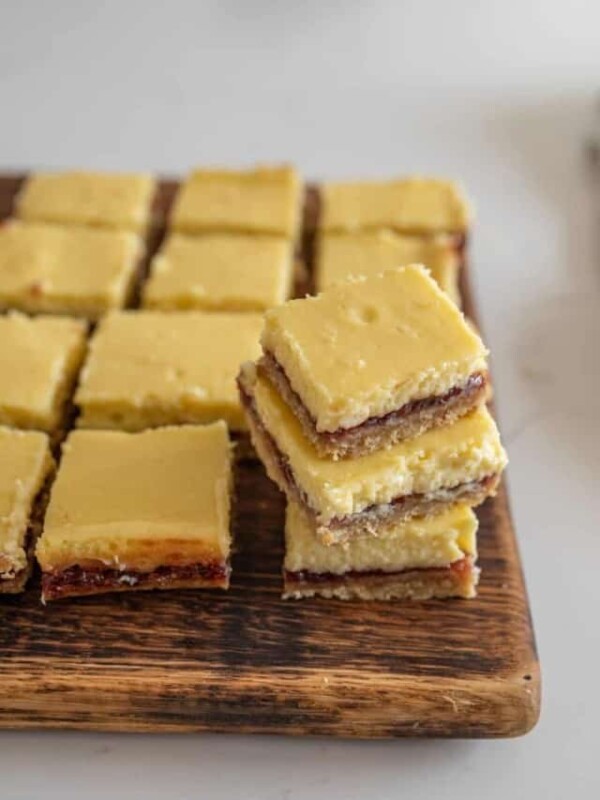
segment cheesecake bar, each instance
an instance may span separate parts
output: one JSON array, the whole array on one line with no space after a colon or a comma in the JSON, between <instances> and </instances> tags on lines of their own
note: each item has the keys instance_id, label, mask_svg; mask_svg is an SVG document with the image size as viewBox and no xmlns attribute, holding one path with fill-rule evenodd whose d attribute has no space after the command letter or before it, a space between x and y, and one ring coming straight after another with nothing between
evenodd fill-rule
<instances>
[{"instance_id":1,"label":"cheesecake bar","mask_svg":"<svg viewBox=\"0 0 600 800\"><path fill-rule=\"evenodd\" d=\"M474 512L466 504L457 504L435 516L416 518L392 527L377 538L358 538L344 544L325 545L316 535L310 519L296 503L287 505L285 532L284 598L295 599L317 596L329 598L373 600L446 598L451 597L474 597L479 573L476 563L476 535L478 523Z\"/></svg>"},{"instance_id":2,"label":"cheesecake bar","mask_svg":"<svg viewBox=\"0 0 600 800\"><path fill-rule=\"evenodd\" d=\"M18 312L12 312L6 315L0 315L0 424L24 429L38 429L55 434L65 425L68 399L71 395L86 349L86 325L81 321L68 318L42 316L31 318Z\"/></svg>"},{"instance_id":3,"label":"cheesecake bar","mask_svg":"<svg viewBox=\"0 0 600 800\"><path fill-rule=\"evenodd\" d=\"M231 170L195 169L181 187L175 201L170 223L171 230L190 234L211 233L239 233L276 235L295 239L299 230L301 219L302 187L299 175L292 166L266 166L240 171Z\"/></svg>"},{"instance_id":4,"label":"cheesecake bar","mask_svg":"<svg viewBox=\"0 0 600 800\"><path fill-rule=\"evenodd\" d=\"M123 307L130 297L137 268L143 252L142 240L136 233L11 221L0 228L0 309L18 309L30 313L61 313L85 317L94 320L109 309Z\"/></svg>"},{"instance_id":5,"label":"cheesecake bar","mask_svg":"<svg viewBox=\"0 0 600 800\"><path fill-rule=\"evenodd\" d=\"M246 235L212 234L196 237L173 234L151 264L151 276L145 288L143 305L148 308L171 309L193 309L231 311L261 311L284 302L290 295L293 273L293 256L291 242L281 237L259 237Z\"/></svg>"},{"instance_id":6,"label":"cheesecake bar","mask_svg":"<svg viewBox=\"0 0 600 800\"><path fill-rule=\"evenodd\" d=\"M232 430L244 430L245 424L236 387L236 376L243 361L257 357L260 351L259 342L262 320L261 314L208 313L193 311L126 311L109 313L102 319L91 341L89 355L84 367L75 401L82 412L77 425L86 428L109 428L133 431L173 424L205 423L224 418Z\"/></svg>"},{"instance_id":7,"label":"cheesecake bar","mask_svg":"<svg viewBox=\"0 0 600 800\"><path fill-rule=\"evenodd\" d=\"M44 601L70 596L130 590L213 587L228 589L230 572L230 496L232 483L231 450L225 423L218 422L208 426L167 427L139 433L115 431L74 431L65 442L60 466L51 494L42 535L37 544L36 555L42 570L42 597Z\"/></svg>"},{"instance_id":8,"label":"cheesecake bar","mask_svg":"<svg viewBox=\"0 0 600 800\"><path fill-rule=\"evenodd\" d=\"M458 282L460 259L453 242L446 236L426 238L414 236L405 236L386 230L363 233L347 234L324 234L318 238L316 264L316 291L320 292L332 285L353 277L370 277L391 268L417 263L425 266L438 284L456 304L460 305Z\"/></svg>"},{"instance_id":9,"label":"cheesecake bar","mask_svg":"<svg viewBox=\"0 0 600 800\"><path fill-rule=\"evenodd\" d=\"M327 543L341 542L362 535L380 535L385 529L411 517L436 513L459 501L475 507L494 493L507 460L494 422L484 405L446 426L432 429L419 436L353 459L332 460L320 454L298 420L267 378L259 373L253 364L245 364L239 378L240 395L246 412L253 444L270 477L286 495L289 501L298 503L311 520L319 536Z\"/></svg>"},{"instance_id":10,"label":"cheesecake bar","mask_svg":"<svg viewBox=\"0 0 600 800\"><path fill-rule=\"evenodd\" d=\"M54 466L50 453L49 440L46 434L34 431L19 431L0 426L0 594L22 592L31 572L33 547L42 522L48 481Z\"/></svg>"},{"instance_id":11,"label":"cheesecake bar","mask_svg":"<svg viewBox=\"0 0 600 800\"><path fill-rule=\"evenodd\" d=\"M81 225L143 232L150 223L151 206L156 186L155 179L149 175L69 171L58 173L35 173L28 178L16 200L15 215L24 220L35 222L48 222L69 225Z\"/></svg>"},{"instance_id":12,"label":"cheesecake bar","mask_svg":"<svg viewBox=\"0 0 600 800\"><path fill-rule=\"evenodd\" d=\"M451 234L460 240L466 235L471 221L471 211L462 190L452 182L429 178L413 177L387 181L374 181L326 183L321 188L321 230L329 232L347 232L382 229L388 228L402 233L424 235Z\"/></svg>"},{"instance_id":13,"label":"cheesecake bar","mask_svg":"<svg viewBox=\"0 0 600 800\"><path fill-rule=\"evenodd\" d=\"M262 343L264 354L259 363L259 370L267 375L298 419L306 435L322 455L337 458L357 457L420 434L433 427L450 424L485 400L487 389L487 351L477 333L423 267L414 265L334 285L316 297L294 300L266 312Z\"/></svg>"}]
</instances>

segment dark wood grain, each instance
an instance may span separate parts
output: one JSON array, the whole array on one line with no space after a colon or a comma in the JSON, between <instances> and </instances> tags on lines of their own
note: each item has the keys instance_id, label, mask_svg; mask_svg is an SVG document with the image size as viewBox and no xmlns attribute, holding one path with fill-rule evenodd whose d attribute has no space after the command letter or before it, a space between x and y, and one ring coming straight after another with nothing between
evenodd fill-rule
<instances>
[{"instance_id":1,"label":"dark wood grain","mask_svg":"<svg viewBox=\"0 0 600 800\"><path fill-rule=\"evenodd\" d=\"M528 606L505 488L479 510L482 579L477 599L415 603L349 603L319 600L288 602L280 600L284 501L257 463L245 461L237 465L236 551L230 592L184 591L107 596L60 602L44 608L39 601L39 582L36 577L25 594L0 599L0 726L16 728L63 728L128 731L230 731L375 738L403 736L485 737L522 735L537 721L540 699L540 677ZM0 207L6 215L18 180L0 178ZM466 270L462 286L467 313L475 315Z\"/></svg>"}]
</instances>

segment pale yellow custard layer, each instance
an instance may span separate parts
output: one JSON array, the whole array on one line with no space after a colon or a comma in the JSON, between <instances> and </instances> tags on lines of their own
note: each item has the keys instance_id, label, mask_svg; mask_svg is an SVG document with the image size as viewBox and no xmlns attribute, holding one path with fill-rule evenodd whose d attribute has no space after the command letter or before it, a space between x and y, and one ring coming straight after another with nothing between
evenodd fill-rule
<instances>
[{"instance_id":1,"label":"pale yellow custard layer","mask_svg":"<svg viewBox=\"0 0 600 800\"><path fill-rule=\"evenodd\" d=\"M224 232L279 235L289 238L296 236L300 225L302 186L298 172L291 166L267 166L244 170L195 169L183 184L176 198L170 222L171 229L183 233Z\"/></svg>"},{"instance_id":2,"label":"pale yellow custard layer","mask_svg":"<svg viewBox=\"0 0 600 800\"><path fill-rule=\"evenodd\" d=\"M222 562L228 558L231 545L230 525L231 449L225 424L217 421L214 425L169 427L134 434L115 431L74 431L67 440L46 515L43 533L35 552L43 570L63 569L76 565L84 567L102 565L113 568L150 571L164 565L174 566L204 562Z\"/></svg>"},{"instance_id":3,"label":"pale yellow custard layer","mask_svg":"<svg viewBox=\"0 0 600 800\"><path fill-rule=\"evenodd\" d=\"M414 400L444 395L451 389L464 384L473 373L486 371L486 347L456 306L421 266L411 265L332 286L316 297L291 301L266 313L262 344L276 359L315 422L318 431L333 431L358 425L371 417L383 416Z\"/></svg>"},{"instance_id":4,"label":"pale yellow custard layer","mask_svg":"<svg viewBox=\"0 0 600 800\"><path fill-rule=\"evenodd\" d=\"M68 318L42 316L31 318L17 312L0 317L0 424L24 428L37 428L52 433L62 422L64 403L75 379L86 351L86 327L83 322Z\"/></svg>"},{"instance_id":5,"label":"pale yellow custard layer","mask_svg":"<svg viewBox=\"0 0 600 800\"><path fill-rule=\"evenodd\" d=\"M258 376L250 365L245 370L259 417L292 470L294 478L323 523L335 518L357 513L373 505L386 504L399 497L412 494L425 494L478 480L501 472L507 461L495 423L486 408L482 407L448 426L431 430L420 436L359 458L334 461L320 457L311 442L304 435L299 422L266 379Z\"/></svg>"},{"instance_id":6,"label":"pale yellow custard layer","mask_svg":"<svg viewBox=\"0 0 600 800\"><path fill-rule=\"evenodd\" d=\"M447 237L426 238L413 236L404 236L388 231L376 231L368 233L342 234L324 234L319 237L317 248L316 290L320 292L332 285L352 277L370 277L389 269L416 263L423 264L430 272L434 279L456 304L460 305L458 286L459 259L455 247Z\"/></svg>"},{"instance_id":7,"label":"pale yellow custard layer","mask_svg":"<svg viewBox=\"0 0 600 800\"><path fill-rule=\"evenodd\" d=\"M289 503L287 507L285 534L286 547L284 569L291 572L301 572L343 574L350 571L363 571L378 570L390 572L419 568L444 567L469 555L476 556L477 517L467 505L459 504L435 516L415 518L387 529L378 537L355 538L343 544L326 545L317 536L305 512L297 504Z\"/></svg>"},{"instance_id":8,"label":"pale yellow custard layer","mask_svg":"<svg viewBox=\"0 0 600 800\"><path fill-rule=\"evenodd\" d=\"M138 231L144 230L149 223L152 198L156 187L155 179L147 174L126 174L70 171L61 173L35 173L28 178L17 199L16 213L22 220L111 228Z\"/></svg>"},{"instance_id":9,"label":"pale yellow custard layer","mask_svg":"<svg viewBox=\"0 0 600 800\"><path fill-rule=\"evenodd\" d=\"M323 231L353 231L388 228L405 233L431 234L440 233L465 233L471 222L470 208L462 191L455 183L437 179L416 177L387 181L375 181L330 183L324 184L321 190L322 210L320 224Z\"/></svg>"},{"instance_id":10,"label":"pale yellow custard layer","mask_svg":"<svg viewBox=\"0 0 600 800\"><path fill-rule=\"evenodd\" d=\"M50 454L48 437L43 433L31 431L24 432L0 427L0 580L10 579L27 567L26 536L33 502L53 467L53 462Z\"/></svg>"},{"instance_id":11,"label":"pale yellow custard layer","mask_svg":"<svg viewBox=\"0 0 600 800\"><path fill-rule=\"evenodd\" d=\"M245 235L212 234L196 237L173 234L152 262L150 278L145 288L143 304L149 308L174 309L196 309L230 311L261 311L284 302L289 297L292 280L292 249L290 241L280 237L260 237Z\"/></svg>"},{"instance_id":12,"label":"pale yellow custard layer","mask_svg":"<svg viewBox=\"0 0 600 800\"><path fill-rule=\"evenodd\" d=\"M0 228L0 308L15 308L32 313L42 312L71 314L95 319L109 309L123 307L130 294L137 264L143 249L141 238L135 233L12 221Z\"/></svg>"},{"instance_id":13,"label":"pale yellow custard layer","mask_svg":"<svg viewBox=\"0 0 600 800\"><path fill-rule=\"evenodd\" d=\"M262 316L258 314L141 311L109 313L100 323L90 345L90 352L81 376L80 386L75 399L82 412L78 425L89 428L116 428L133 431L167 424L202 423L223 419L236 431L245 427L235 381L241 362L258 357Z\"/></svg>"}]
</instances>

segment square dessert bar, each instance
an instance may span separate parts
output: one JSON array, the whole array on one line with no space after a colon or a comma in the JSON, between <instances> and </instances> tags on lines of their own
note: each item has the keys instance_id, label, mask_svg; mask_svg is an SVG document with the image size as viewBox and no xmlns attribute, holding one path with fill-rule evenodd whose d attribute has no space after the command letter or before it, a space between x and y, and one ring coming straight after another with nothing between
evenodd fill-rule
<instances>
[{"instance_id":1,"label":"square dessert bar","mask_svg":"<svg viewBox=\"0 0 600 800\"><path fill-rule=\"evenodd\" d=\"M479 574L476 564L476 535L478 524L476 516L466 504L457 504L435 516L416 518L392 527L378 537L355 539L345 544L325 545L316 535L310 519L297 504L291 503L287 506L285 532L286 546L284 566L284 598L297 599L316 596L330 598L372 600L474 597Z\"/></svg>"},{"instance_id":2,"label":"square dessert bar","mask_svg":"<svg viewBox=\"0 0 600 800\"><path fill-rule=\"evenodd\" d=\"M137 267L143 252L142 239L135 233L12 221L0 227L0 309L16 308L29 313L62 313L85 317L94 320L109 309L123 307L131 295Z\"/></svg>"},{"instance_id":3,"label":"square dessert bar","mask_svg":"<svg viewBox=\"0 0 600 800\"><path fill-rule=\"evenodd\" d=\"M74 386L86 349L86 325L81 321L68 318L40 316L32 319L16 311L0 317L0 424L27 429L33 428L56 434L65 424L66 405Z\"/></svg>"},{"instance_id":4,"label":"square dessert bar","mask_svg":"<svg viewBox=\"0 0 600 800\"><path fill-rule=\"evenodd\" d=\"M414 265L335 285L315 297L292 301L266 312L262 343L264 354L259 363L259 370L268 376L300 422L305 434L322 455L337 458L356 457L420 434L433 427L447 425L482 402L486 396L487 379L486 350L478 335L423 267Z\"/></svg>"},{"instance_id":5,"label":"square dessert bar","mask_svg":"<svg viewBox=\"0 0 600 800\"><path fill-rule=\"evenodd\" d=\"M32 562L32 549L42 521L45 503L46 484L54 465L50 453L48 436L44 433L31 431L18 431L0 426L0 593L17 593L23 590L31 572Z\"/></svg>"},{"instance_id":6,"label":"square dessert bar","mask_svg":"<svg viewBox=\"0 0 600 800\"><path fill-rule=\"evenodd\" d=\"M281 237L259 237L246 235L210 234L198 237L192 237L173 234L151 264L151 276L145 288L143 303L145 307L164 309L194 309L240 311L261 311L284 302L290 296L293 276L293 256L291 242Z\"/></svg>"},{"instance_id":7,"label":"square dessert bar","mask_svg":"<svg viewBox=\"0 0 600 800\"><path fill-rule=\"evenodd\" d=\"M260 355L259 338L263 322L260 314L208 313L193 311L166 312L156 311L110 312L100 323L90 343L90 353L83 370L75 400L81 411L78 426L86 428L112 428L133 431L173 424L212 422L223 418L234 431L245 428L235 380L242 362Z\"/></svg>"},{"instance_id":8,"label":"square dessert bar","mask_svg":"<svg viewBox=\"0 0 600 800\"><path fill-rule=\"evenodd\" d=\"M453 234L460 240L466 235L471 221L471 211L462 190L452 182L428 178L413 177L388 181L329 183L322 185L320 229L329 232L346 232L387 228L403 233L425 235L444 233Z\"/></svg>"},{"instance_id":9,"label":"square dessert bar","mask_svg":"<svg viewBox=\"0 0 600 800\"><path fill-rule=\"evenodd\" d=\"M81 225L138 231L144 231L150 223L151 205L156 186L155 178L144 174L123 174L70 171L59 173L35 173L28 178L17 198L15 209L15 215L24 220L36 222L49 222L70 225Z\"/></svg>"},{"instance_id":10,"label":"square dessert bar","mask_svg":"<svg viewBox=\"0 0 600 800\"><path fill-rule=\"evenodd\" d=\"M134 434L117 431L74 431L63 445L63 455L36 552L42 571L42 597L44 601L69 596L131 590L209 587L228 588L230 571L230 497L232 481L231 450L225 423L219 422L209 426L168 427Z\"/></svg>"},{"instance_id":11,"label":"square dessert bar","mask_svg":"<svg viewBox=\"0 0 600 800\"><path fill-rule=\"evenodd\" d=\"M453 242L447 237L441 236L428 238L400 235L390 231L376 231L367 233L345 234L323 234L318 239L316 263L316 291L320 292L332 285L353 277L370 277L391 268L417 263L425 266L438 284L456 304L460 305L458 282L460 259Z\"/></svg>"},{"instance_id":12,"label":"square dessert bar","mask_svg":"<svg viewBox=\"0 0 600 800\"><path fill-rule=\"evenodd\" d=\"M192 234L221 232L277 235L295 239L299 231L301 219L302 189L300 177L292 166L275 167L259 167L243 171L203 169L195 169L183 184L176 198L170 222L171 229L178 232Z\"/></svg>"},{"instance_id":13,"label":"square dessert bar","mask_svg":"<svg viewBox=\"0 0 600 800\"><path fill-rule=\"evenodd\" d=\"M239 381L240 393L246 412L253 444L270 477L286 495L289 501L298 503L311 520L319 536L327 543L341 542L361 535L379 535L388 527L414 516L438 513L450 504L460 501L475 506L494 493L506 461L496 425L484 405L446 426L432 429L419 436L353 459L332 460L320 454L298 420L267 378L258 372L252 363L243 366Z\"/></svg>"}]
</instances>

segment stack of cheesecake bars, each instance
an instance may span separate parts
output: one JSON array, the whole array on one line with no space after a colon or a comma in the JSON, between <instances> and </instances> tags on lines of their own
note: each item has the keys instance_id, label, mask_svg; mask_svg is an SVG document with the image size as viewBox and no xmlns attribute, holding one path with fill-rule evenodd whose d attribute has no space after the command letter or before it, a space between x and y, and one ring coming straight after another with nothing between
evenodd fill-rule
<instances>
[{"instance_id":1,"label":"stack of cheesecake bars","mask_svg":"<svg viewBox=\"0 0 600 800\"><path fill-rule=\"evenodd\" d=\"M413 265L333 286L314 298L298 299L267 312L262 337L263 354L257 362L244 365L239 382L254 445L270 476L287 495L284 596L297 598L315 595L387 599L473 596L477 582L476 553L477 520L471 509L495 491L506 460L496 426L485 406L487 390L486 350L477 334L422 266Z\"/></svg>"},{"instance_id":2,"label":"stack of cheesecake bars","mask_svg":"<svg viewBox=\"0 0 600 800\"><path fill-rule=\"evenodd\" d=\"M232 438L242 446L248 433L269 475L286 494L284 597L382 598L472 597L476 584L476 518L471 509L494 492L506 460L494 423L484 405L489 392L485 350L475 329L461 314L458 278L468 224L468 206L454 184L427 178L331 184L305 192L293 167L262 167L245 171L197 169L178 187L158 183L150 176L80 172L31 174L15 196L11 218L0 226L0 593L23 591L36 559L41 569L43 600L136 589L228 587L231 573ZM301 296L295 262L308 261L312 297ZM316 216L316 232L301 221Z\"/></svg>"}]
</instances>

